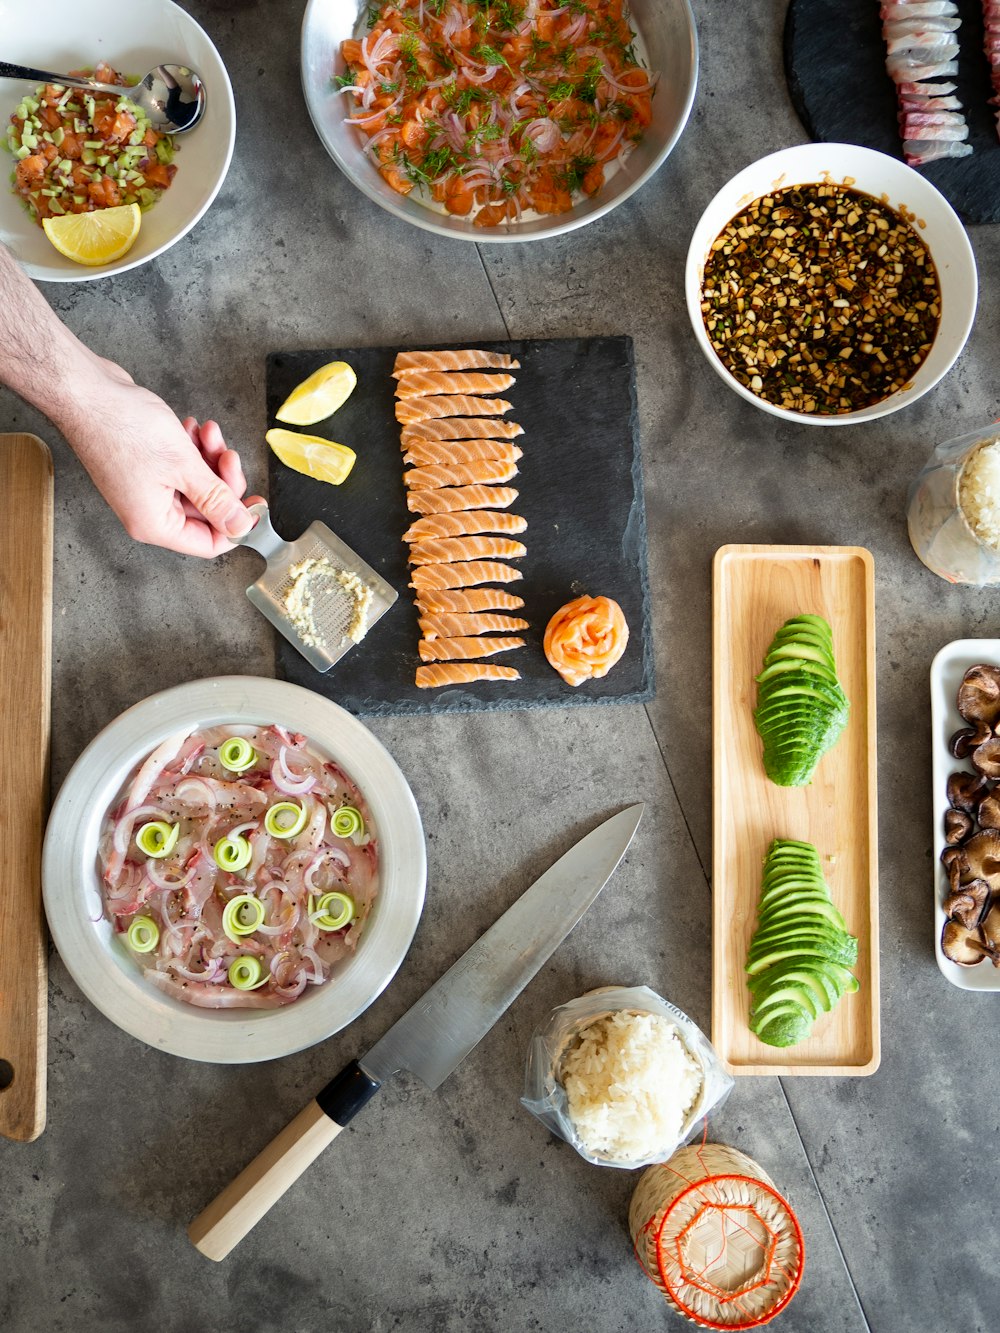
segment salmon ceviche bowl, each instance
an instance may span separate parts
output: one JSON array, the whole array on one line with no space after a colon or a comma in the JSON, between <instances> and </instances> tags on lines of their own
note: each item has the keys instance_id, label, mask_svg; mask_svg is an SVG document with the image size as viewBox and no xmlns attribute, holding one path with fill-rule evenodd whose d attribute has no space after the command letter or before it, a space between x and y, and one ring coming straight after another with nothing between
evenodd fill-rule
<instances>
[{"instance_id":1,"label":"salmon ceviche bowl","mask_svg":"<svg viewBox=\"0 0 1000 1333\"><path fill-rule=\"evenodd\" d=\"M140 108L128 96L128 81L104 62L92 70L71 71L72 75L123 88L120 96L45 84L23 98L9 119L5 143L16 160L12 176L13 189L40 227L47 218L136 204L144 211L155 204L172 182L177 171L173 138L154 129Z\"/></svg>"},{"instance_id":2,"label":"salmon ceviche bowl","mask_svg":"<svg viewBox=\"0 0 1000 1333\"><path fill-rule=\"evenodd\" d=\"M470 219L477 227L494 228L569 211L578 201L595 195L623 165L650 125L657 74L646 67L640 40L622 0L391 0L369 9L360 34L342 43L335 82L345 101L345 121L356 127L373 166L399 195L412 195L436 211Z\"/></svg>"}]
</instances>

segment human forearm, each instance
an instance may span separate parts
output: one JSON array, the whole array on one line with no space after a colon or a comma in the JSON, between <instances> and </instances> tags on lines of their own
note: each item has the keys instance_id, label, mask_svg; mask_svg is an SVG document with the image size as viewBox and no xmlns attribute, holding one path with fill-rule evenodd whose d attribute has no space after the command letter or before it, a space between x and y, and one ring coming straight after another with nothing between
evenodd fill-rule
<instances>
[{"instance_id":1,"label":"human forearm","mask_svg":"<svg viewBox=\"0 0 1000 1333\"><path fill-rule=\"evenodd\" d=\"M53 420L60 428L77 413L79 401L87 379L98 360L61 321L6 248L0 245L0 381Z\"/></svg>"}]
</instances>

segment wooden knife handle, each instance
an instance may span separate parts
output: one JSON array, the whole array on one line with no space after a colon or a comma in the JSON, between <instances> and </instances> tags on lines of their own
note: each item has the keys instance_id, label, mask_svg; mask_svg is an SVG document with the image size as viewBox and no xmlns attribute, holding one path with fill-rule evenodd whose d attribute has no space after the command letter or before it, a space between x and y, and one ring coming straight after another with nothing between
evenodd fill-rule
<instances>
[{"instance_id":1,"label":"wooden knife handle","mask_svg":"<svg viewBox=\"0 0 1000 1333\"><path fill-rule=\"evenodd\" d=\"M333 1080L284 1129L189 1225L188 1236L199 1251L213 1261L221 1261L249 1232L377 1091L380 1085L366 1074L355 1061Z\"/></svg>"},{"instance_id":2,"label":"wooden knife handle","mask_svg":"<svg viewBox=\"0 0 1000 1333\"><path fill-rule=\"evenodd\" d=\"M51 455L43 442L30 434L0 434L0 488L4 510L0 531L0 840L4 859L0 882L0 1134L16 1141L31 1141L41 1133L45 1123L47 1007L47 942L41 892L41 849L48 799L49 705L50 701L53 484Z\"/></svg>"}]
</instances>

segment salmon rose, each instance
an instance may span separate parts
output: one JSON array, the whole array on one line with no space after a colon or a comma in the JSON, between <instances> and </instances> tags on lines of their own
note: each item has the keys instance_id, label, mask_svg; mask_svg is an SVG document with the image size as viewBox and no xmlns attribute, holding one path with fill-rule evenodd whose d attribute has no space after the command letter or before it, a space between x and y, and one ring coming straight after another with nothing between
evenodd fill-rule
<instances>
[{"instance_id":1,"label":"salmon rose","mask_svg":"<svg viewBox=\"0 0 1000 1333\"><path fill-rule=\"evenodd\" d=\"M576 687L589 679L603 677L622 657L628 642L629 630L621 607L611 598L582 596L562 607L550 620L544 635L544 649L547 660L569 685Z\"/></svg>"}]
</instances>

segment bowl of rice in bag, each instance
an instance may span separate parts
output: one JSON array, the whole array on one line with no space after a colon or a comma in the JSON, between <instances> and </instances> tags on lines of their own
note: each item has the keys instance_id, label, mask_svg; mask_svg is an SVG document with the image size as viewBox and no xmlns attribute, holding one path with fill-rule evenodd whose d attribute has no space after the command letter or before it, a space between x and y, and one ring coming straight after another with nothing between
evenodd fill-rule
<instances>
[{"instance_id":1,"label":"bowl of rice in bag","mask_svg":"<svg viewBox=\"0 0 1000 1333\"><path fill-rule=\"evenodd\" d=\"M723 1103L734 1083L700 1029L682 1012L648 987L603 987L556 1008L535 1031L529 1048L523 1106L591 1163L631 1170L664 1160L695 1133L704 1116Z\"/></svg>"}]
</instances>

